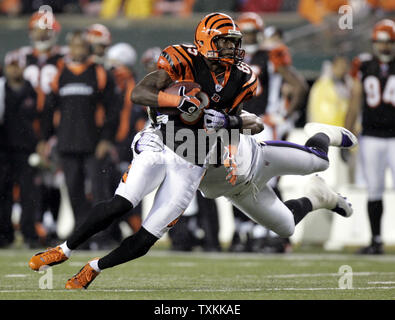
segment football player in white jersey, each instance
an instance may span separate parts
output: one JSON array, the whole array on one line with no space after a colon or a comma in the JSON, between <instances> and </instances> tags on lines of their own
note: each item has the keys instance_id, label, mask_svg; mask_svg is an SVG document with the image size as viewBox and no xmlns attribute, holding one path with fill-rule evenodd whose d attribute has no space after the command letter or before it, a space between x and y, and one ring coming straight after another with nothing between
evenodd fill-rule
<instances>
[{"instance_id":1,"label":"football player in white jersey","mask_svg":"<svg viewBox=\"0 0 395 320\"><path fill-rule=\"evenodd\" d=\"M59 65L68 51L67 47L57 45L57 41L61 30L61 25L53 14L52 19L46 19L45 13L36 12L29 18L28 29L28 34L30 42L30 46L25 46L20 49L26 64L23 75L25 79L31 83L37 93L37 112L41 115L34 123L35 132L37 136L42 136L40 119L44 108L45 96L50 93L50 84L57 73L57 69ZM42 196L41 203L41 213L36 218L34 222L36 231L40 238L41 243L48 243L57 238L56 233L50 225L44 225L43 220L44 212L50 211L55 221L57 220L60 204L60 192L56 182L55 173L47 168L42 168L37 172L40 177L37 181L42 181L40 186L41 190L40 195ZM57 139L51 139L51 144L45 144L39 141L36 147L36 152L48 163L49 154Z\"/></svg>"}]
</instances>

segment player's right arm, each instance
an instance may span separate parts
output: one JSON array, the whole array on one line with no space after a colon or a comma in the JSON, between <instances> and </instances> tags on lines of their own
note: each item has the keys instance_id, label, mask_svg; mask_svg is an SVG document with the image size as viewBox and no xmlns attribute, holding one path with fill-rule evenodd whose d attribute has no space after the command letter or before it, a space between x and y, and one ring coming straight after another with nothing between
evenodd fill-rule
<instances>
[{"instance_id":1,"label":"player's right arm","mask_svg":"<svg viewBox=\"0 0 395 320\"><path fill-rule=\"evenodd\" d=\"M131 99L134 103L142 105L154 106L158 106L158 98L160 91L168 87L173 81L167 72L163 69L159 69L146 75L136 86L132 92Z\"/></svg>"},{"instance_id":2,"label":"player's right arm","mask_svg":"<svg viewBox=\"0 0 395 320\"><path fill-rule=\"evenodd\" d=\"M167 93L163 90L168 87L171 83L177 80L183 80L187 62L181 57L175 47L176 46L170 46L164 49L157 63L158 68L159 69L147 75L142 81L138 83L133 91L131 99L134 103L156 107L173 107L177 108L182 112L190 114L199 109L201 102L195 97L199 90L193 90L182 95L176 95Z\"/></svg>"},{"instance_id":3,"label":"player's right arm","mask_svg":"<svg viewBox=\"0 0 395 320\"><path fill-rule=\"evenodd\" d=\"M166 93L163 89L167 88L173 81L166 71L162 69L159 69L147 75L143 80L138 83L133 91L131 98L133 103L155 107L172 107L177 108L182 112L189 114L191 114L200 108L201 101L195 96L199 90L193 93L186 93L183 95L177 95Z\"/></svg>"}]
</instances>

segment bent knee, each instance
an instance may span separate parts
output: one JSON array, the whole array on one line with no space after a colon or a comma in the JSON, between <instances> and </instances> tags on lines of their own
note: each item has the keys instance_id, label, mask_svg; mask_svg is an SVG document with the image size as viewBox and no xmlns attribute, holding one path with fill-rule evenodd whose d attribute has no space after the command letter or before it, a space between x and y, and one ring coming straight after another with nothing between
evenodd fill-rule
<instances>
[{"instance_id":1,"label":"bent knee","mask_svg":"<svg viewBox=\"0 0 395 320\"><path fill-rule=\"evenodd\" d=\"M121 215L133 208L133 206L131 202L125 198L119 195L115 195L111 200L106 203L107 210L115 214L121 214Z\"/></svg>"},{"instance_id":2,"label":"bent knee","mask_svg":"<svg viewBox=\"0 0 395 320\"><path fill-rule=\"evenodd\" d=\"M277 228L273 229L274 232L279 235L279 237L283 238L287 238L293 235L295 230L295 224L293 223L288 223L288 224L280 226Z\"/></svg>"},{"instance_id":3,"label":"bent knee","mask_svg":"<svg viewBox=\"0 0 395 320\"><path fill-rule=\"evenodd\" d=\"M319 158L315 161L314 161L311 167L311 173L324 171L328 169L329 167L329 162L330 161Z\"/></svg>"}]
</instances>

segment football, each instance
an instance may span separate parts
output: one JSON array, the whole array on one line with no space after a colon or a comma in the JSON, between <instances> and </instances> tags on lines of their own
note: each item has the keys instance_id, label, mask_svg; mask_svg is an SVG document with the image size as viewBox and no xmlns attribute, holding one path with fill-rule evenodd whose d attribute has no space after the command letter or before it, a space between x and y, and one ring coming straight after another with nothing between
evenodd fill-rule
<instances>
[{"instance_id":1,"label":"football","mask_svg":"<svg viewBox=\"0 0 395 320\"><path fill-rule=\"evenodd\" d=\"M164 90L163 91L170 94L179 95L183 95L183 93L187 94L187 93L196 88L202 89L201 88L201 87L198 83L191 81L177 81L175 82L174 82L168 87ZM170 115L177 115L181 113L181 112L178 108L172 107L159 107L161 108L157 108L157 111L163 114ZM197 96L201 101L201 95L199 94Z\"/></svg>"}]
</instances>

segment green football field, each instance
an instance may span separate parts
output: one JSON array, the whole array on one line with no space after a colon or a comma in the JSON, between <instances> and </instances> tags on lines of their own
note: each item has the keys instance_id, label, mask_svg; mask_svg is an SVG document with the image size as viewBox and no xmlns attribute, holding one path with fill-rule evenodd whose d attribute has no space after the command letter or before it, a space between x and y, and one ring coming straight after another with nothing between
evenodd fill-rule
<instances>
[{"instance_id":1,"label":"green football field","mask_svg":"<svg viewBox=\"0 0 395 320\"><path fill-rule=\"evenodd\" d=\"M102 256L105 252L77 252L66 262L40 273L29 270L27 262L36 251L22 250L0 250L0 299L61 299L96 300L100 299L169 300L177 299L188 300L214 300L301 299L395 299L395 254L379 256L359 256L352 254L306 253L295 253L282 255L256 254L205 253L199 252L186 254L157 249L151 251L145 257L102 272L87 290L79 291L69 291L64 289L65 281L74 274L90 259L96 256Z\"/></svg>"}]
</instances>

